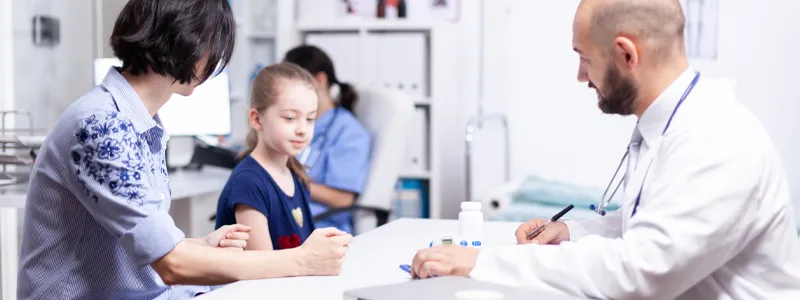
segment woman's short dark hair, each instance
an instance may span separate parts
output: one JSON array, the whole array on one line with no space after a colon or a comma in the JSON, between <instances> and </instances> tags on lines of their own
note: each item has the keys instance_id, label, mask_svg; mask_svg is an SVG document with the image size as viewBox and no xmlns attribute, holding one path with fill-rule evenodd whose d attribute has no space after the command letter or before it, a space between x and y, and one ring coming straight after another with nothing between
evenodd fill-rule
<instances>
[{"instance_id":1,"label":"woman's short dark hair","mask_svg":"<svg viewBox=\"0 0 800 300\"><path fill-rule=\"evenodd\" d=\"M340 89L339 97L337 98L338 106L345 108L355 115L354 107L358 99L358 95L354 87L350 84L341 81L337 78L332 60L322 49L312 45L302 45L289 50L285 56L284 61L298 65L303 68L314 76L321 72L325 74L328 80L329 86L338 85Z\"/></svg>"},{"instance_id":2,"label":"woman's short dark hair","mask_svg":"<svg viewBox=\"0 0 800 300\"><path fill-rule=\"evenodd\" d=\"M158 74L172 77L182 84L190 83L193 79L203 82L214 75L216 71L224 69L230 60L235 46L235 37L236 25L232 10L227 0L129 0L117 19L111 36L110 43L114 53L123 63L122 70L133 75L145 74L149 70ZM197 70L199 63L205 64L202 70Z\"/></svg>"}]
</instances>

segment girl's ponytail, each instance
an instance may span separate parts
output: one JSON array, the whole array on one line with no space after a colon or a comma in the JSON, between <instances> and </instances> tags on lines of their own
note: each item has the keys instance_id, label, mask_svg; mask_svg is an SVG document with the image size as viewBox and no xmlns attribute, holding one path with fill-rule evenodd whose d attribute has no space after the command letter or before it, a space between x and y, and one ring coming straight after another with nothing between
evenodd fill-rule
<instances>
[{"instance_id":1,"label":"girl's ponytail","mask_svg":"<svg viewBox=\"0 0 800 300\"><path fill-rule=\"evenodd\" d=\"M287 167L294 173L298 176L304 185L308 186L308 185L311 181L310 177L308 175L305 171L304 166L294 157L290 157L288 161L287 162Z\"/></svg>"},{"instance_id":2,"label":"girl's ponytail","mask_svg":"<svg viewBox=\"0 0 800 300\"><path fill-rule=\"evenodd\" d=\"M258 138L257 133L254 129L250 129L247 135L246 139L245 150L239 154L239 158L240 160L251 154L256 147L258 142Z\"/></svg>"}]
</instances>

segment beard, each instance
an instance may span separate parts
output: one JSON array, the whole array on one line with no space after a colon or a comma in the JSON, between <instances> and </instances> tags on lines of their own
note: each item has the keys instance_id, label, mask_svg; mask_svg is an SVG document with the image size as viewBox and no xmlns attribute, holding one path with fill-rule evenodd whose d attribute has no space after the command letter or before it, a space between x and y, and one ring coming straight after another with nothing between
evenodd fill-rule
<instances>
[{"instance_id":1,"label":"beard","mask_svg":"<svg viewBox=\"0 0 800 300\"><path fill-rule=\"evenodd\" d=\"M595 87L598 95L599 101L598 105L602 112L606 114L616 114L626 116L634 113L634 102L638 93L637 88L632 79L623 77L619 71L615 66L611 65L606 70L604 81L604 89L608 91L605 96L601 91Z\"/></svg>"}]
</instances>

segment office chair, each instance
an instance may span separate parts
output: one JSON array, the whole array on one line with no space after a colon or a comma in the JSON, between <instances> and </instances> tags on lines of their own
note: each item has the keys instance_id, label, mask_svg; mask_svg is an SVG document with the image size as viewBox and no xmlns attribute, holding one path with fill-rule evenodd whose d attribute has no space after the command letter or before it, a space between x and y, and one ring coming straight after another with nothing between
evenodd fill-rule
<instances>
[{"instance_id":1,"label":"office chair","mask_svg":"<svg viewBox=\"0 0 800 300\"><path fill-rule=\"evenodd\" d=\"M380 88L364 88L358 90L360 99L356 102L355 111L356 117L370 133L372 138L372 147L369 173L364 190L350 207L330 210L315 217L315 221L323 220L342 212L353 212L353 227L356 234L362 233L387 223L391 212L394 188L399 177L407 149L415 105L410 96L405 93L396 90Z\"/></svg>"}]
</instances>

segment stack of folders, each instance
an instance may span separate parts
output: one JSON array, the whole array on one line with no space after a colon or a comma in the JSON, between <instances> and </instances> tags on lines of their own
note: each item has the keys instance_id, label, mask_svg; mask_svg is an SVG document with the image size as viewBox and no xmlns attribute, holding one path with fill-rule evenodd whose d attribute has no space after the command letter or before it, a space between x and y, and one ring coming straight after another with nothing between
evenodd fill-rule
<instances>
[{"instance_id":1,"label":"stack of folders","mask_svg":"<svg viewBox=\"0 0 800 300\"><path fill-rule=\"evenodd\" d=\"M392 219L403 218L427 218L427 205L422 183L420 180L405 179L400 179L395 186L395 188L392 209L394 213Z\"/></svg>"},{"instance_id":2,"label":"stack of folders","mask_svg":"<svg viewBox=\"0 0 800 300\"><path fill-rule=\"evenodd\" d=\"M410 135L408 149L406 153L406 160L405 167L407 172L412 173L423 173L428 167L428 146L427 142L428 138L428 127L426 114L426 110L423 108L417 108L414 115L413 125L413 130Z\"/></svg>"}]
</instances>

